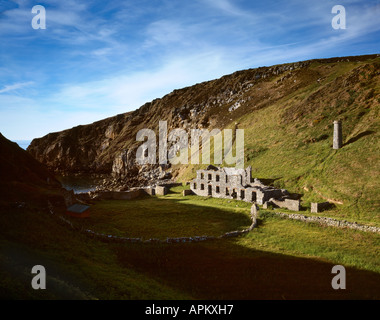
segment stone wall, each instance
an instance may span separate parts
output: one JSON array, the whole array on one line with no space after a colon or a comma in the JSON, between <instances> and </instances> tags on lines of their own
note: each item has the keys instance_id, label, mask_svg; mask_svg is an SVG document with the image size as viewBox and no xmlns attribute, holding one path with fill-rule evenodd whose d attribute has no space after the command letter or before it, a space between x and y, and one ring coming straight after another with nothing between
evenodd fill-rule
<instances>
[{"instance_id":1,"label":"stone wall","mask_svg":"<svg viewBox=\"0 0 380 320\"><path fill-rule=\"evenodd\" d=\"M171 188L179 186L183 186L183 184L182 183L172 182L167 182L165 183L160 183L160 186L165 186L170 189Z\"/></svg>"},{"instance_id":2,"label":"stone wall","mask_svg":"<svg viewBox=\"0 0 380 320\"><path fill-rule=\"evenodd\" d=\"M240 236L248 233L254 229L257 225L257 220L259 209L257 205L253 204L251 207L250 215L251 219L251 224L247 229L227 232L218 237L205 235L201 236L186 237L168 238L164 240L153 238L145 240L141 238L134 238L122 237L106 234L94 232L94 231L80 227L75 226L72 222L62 215L55 213L52 204L48 203L50 213L57 217L59 221L67 225L74 230L83 233L92 238L105 242L128 243L176 243L197 242L227 238ZM309 217L299 214L289 214L278 212L274 212L274 214L286 218L307 222L317 223L328 226L353 229L368 232L380 233L380 228L361 225L354 222L341 221L330 218L318 217Z\"/></svg>"},{"instance_id":3,"label":"stone wall","mask_svg":"<svg viewBox=\"0 0 380 320\"><path fill-rule=\"evenodd\" d=\"M300 200L287 199L281 200L277 200L272 198L272 199L269 200L269 204L272 204L277 207L284 208L285 208L292 211L300 211Z\"/></svg>"},{"instance_id":4,"label":"stone wall","mask_svg":"<svg viewBox=\"0 0 380 320\"><path fill-rule=\"evenodd\" d=\"M328 202L325 202L321 203L311 203L311 213L318 213L328 209L331 208L332 204Z\"/></svg>"},{"instance_id":5,"label":"stone wall","mask_svg":"<svg viewBox=\"0 0 380 320\"><path fill-rule=\"evenodd\" d=\"M192 190L183 190L183 196L193 195L194 194Z\"/></svg>"},{"instance_id":6,"label":"stone wall","mask_svg":"<svg viewBox=\"0 0 380 320\"><path fill-rule=\"evenodd\" d=\"M94 238L103 242L130 243L175 243L198 242L210 240L215 240L224 238L235 237L248 233L256 227L257 223L258 208L254 203L251 209L251 220L252 222L248 229L227 232L218 237L205 235L199 236L187 237L167 238L164 240L153 238L145 240L141 238L132 238L115 236L113 235L95 232L92 230L81 227L76 226L68 219L62 215L57 214L54 210L53 206L49 202L48 204L49 210L51 214L58 218L58 221L68 226L75 231L83 233L92 238Z\"/></svg>"},{"instance_id":7,"label":"stone wall","mask_svg":"<svg viewBox=\"0 0 380 320\"><path fill-rule=\"evenodd\" d=\"M347 228L353 229L361 231L368 232L380 233L380 228L372 226L362 225L355 222L349 222L345 220L338 220L331 218L315 216L307 216L299 214L290 214L279 212L272 212L275 214L282 217L296 220L303 221L309 223L319 223L319 224L332 227Z\"/></svg>"},{"instance_id":8,"label":"stone wall","mask_svg":"<svg viewBox=\"0 0 380 320\"><path fill-rule=\"evenodd\" d=\"M281 189L277 189L268 187L266 188L260 188L257 192L256 198L256 202L260 205L263 205L264 203L272 198L279 198L283 196L284 195L282 190Z\"/></svg>"},{"instance_id":9,"label":"stone wall","mask_svg":"<svg viewBox=\"0 0 380 320\"><path fill-rule=\"evenodd\" d=\"M134 190L122 192L111 191L101 192L98 194L98 199L105 200L130 200L135 199L147 193L142 189L137 189L135 190Z\"/></svg>"},{"instance_id":10,"label":"stone wall","mask_svg":"<svg viewBox=\"0 0 380 320\"><path fill-rule=\"evenodd\" d=\"M169 188L166 186L156 186L155 190L155 194L158 195L159 195L163 196L168 194Z\"/></svg>"},{"instance_id":11,"label":"stone wall","mask_svg":"<svg viewBox=\"0 0 380 320\"><path fill-rule=\"evenodd\" d=\"M147 194L151 196L153 196L157 193L155 193L155 188L151 187L147 187L149 188L144 188L143 191Z\"/></svg>"},{"instance_id":12,"label":"stone wall","mask_svg":"<svg viewBox=\"0 0 380 320\"><path fill-rule=\"evenodd\" d=\"M132 200L137 198L146 194L151 196L158 195L164 195L168 194L170 188L174 186L182 186L182 183L168 183L170 184L159 185L155 187L151 186L152 187L136 188L126 191L94 191L87 193L85 193L74 195L79 199L83 201L97 200ZM70 194L66 197L69 199Z\"/></svg>"}]
</instances>

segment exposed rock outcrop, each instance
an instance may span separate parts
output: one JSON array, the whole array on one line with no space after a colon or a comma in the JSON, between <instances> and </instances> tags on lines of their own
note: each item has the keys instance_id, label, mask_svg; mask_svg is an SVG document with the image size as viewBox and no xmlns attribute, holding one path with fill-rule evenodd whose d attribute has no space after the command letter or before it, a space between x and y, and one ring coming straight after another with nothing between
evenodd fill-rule
<instances>
[{"instance_id":1,"label":"exposed rock outcrop","mask_svg":"<svg viewBox=\"0 0 380 320\"><path fill-rule=\"evenodd\" d=\"M87 125L80 126L60 132L51 133L42 138L34 139L28 149L30 154L56 172L71 172L112 173L113 177L126 178L139 174L143 176L148 167L142 169L135 164L135 154L139 145L136 141L136 134L140 129L148 128L158 132L158 121L163 120L168 121L168 131L174 128L192 129L210 128L216 125L222 127L230 121L228 113L232 113L234 118L251 109L264 107L268 103L268 98L263 97L259 91L253 90L254 86L266 79L288 71L307 67L310 62L299 62L291 64L240 71L217 80L207 82L179 90L175 90L161 99L157 99L144 105L136 111L119 115ZM158 165L150 168L152 171L157 169Z\"/></svg>"},{"instance_id":2,"label":"exposed rock outcrop","mask_svg":"<svg viewBox=\"0 0 380 320\"><path fill-rule=\"evenodd\" d=\"M145 180L156 179L166 179L170 177L169 167L161 168L157 165L147 166L140 166L136 164L135 157L136 152L141 143L136 141L136 133L143 128L155 131L158 138L159 120L167 121L168 133L175 128L186 130L190 136L191 129L223 129L241 117L245 115L270 106L295 91L321 81L322 75L311 67L313 62L328 64L333 64L343 60L354 61L358 60L363 61L377 56L367 56L339 58L320 60L314 60L239 71L216 80L205 82L189 87L174 91L160 99L156 99L144 105L135 111L122 114L87 125L80 126L60 132L51 133L44 137L33 140L27 150L31 155L54 171L70 173L80 172L109 174L114 179L137 183ZM288 110L284 115L284 122L293 120L299 114L297 110ZM175 143L168 142L168 149ZM350 81L348 77L341 80Z\"/></svg>"}]
</instances>

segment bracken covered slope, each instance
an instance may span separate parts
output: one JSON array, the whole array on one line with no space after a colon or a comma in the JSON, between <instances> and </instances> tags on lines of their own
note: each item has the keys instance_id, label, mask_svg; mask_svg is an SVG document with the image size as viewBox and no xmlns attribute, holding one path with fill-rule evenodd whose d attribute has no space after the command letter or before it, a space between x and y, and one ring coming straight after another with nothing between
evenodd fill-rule
<instances>
[{"instance_id":1,"label":"bracken covered slope","mask_svg":"<svg viewBox=\"0 0 380 320\"><path fill-rule=\"evenodd\" d=\"M137 110L90 124L51 134L33 141L28 149L29 153L53 170L71 172L113 173L122 178L145 176L156 169L148 166L142 168L135 165L135 150L142 142L136 142L136 133L143 128L151 129L157 132L159 120L168 121L168 132L177 127L188 130L202 128L239 128L245 130L245 166L253 165L253 176L270 180L274 184L303 194L306 202L328 200L345 207L345 212L350 212L355 218L379 222L379 203L377 192L379 185L379 153L380 55L370 55L307 61L240 71L221 78L178 90L144 105ZM336 151L331 149L333 120L343 120L343 148ZM175 178L185 181L194 177L197 166L172 166L171 171Z\"/></svg>"},{"instance_id":2,"label":"bracken covered slope","mask_svg":"<svg viewBox=\"0 0 380 320\"><path fill-rule=\"evenodd\" d=\"M50 201L55 204L64 205L64 190L60 184L44 165L34 159L31 155L21 148L15 143L8 140L0 132L0 209L8 208L12 206L17 206L34 205L47 207L47 202Z\"/></svg>"}]
</instances>

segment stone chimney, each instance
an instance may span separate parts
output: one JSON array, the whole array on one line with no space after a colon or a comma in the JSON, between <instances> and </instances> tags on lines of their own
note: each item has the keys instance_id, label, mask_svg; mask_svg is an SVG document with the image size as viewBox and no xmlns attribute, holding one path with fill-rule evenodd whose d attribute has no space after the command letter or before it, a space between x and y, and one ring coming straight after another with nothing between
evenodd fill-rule
<instances>
[{"instance_id":1,"label":"stone chimney","mask_svg":"<svg viewBox=\"0 0 380 320\"><path fill-rule=\"evenodd\" d=\"M333 145L333 149L340 149L342 146L342 125L341 121L334 121L334 128Z\"/></svg>"},{"instance_id":2,"label":"stone chimney","mask_svg":"<svg viewBox=\"0 0 380 320\"><path fill-rule=\"evenodd\" d=\"M246 169L246 182L247 184L251 183L252 179L252 167L250 166L249 165Z\"/></svg>"}]
</instances>

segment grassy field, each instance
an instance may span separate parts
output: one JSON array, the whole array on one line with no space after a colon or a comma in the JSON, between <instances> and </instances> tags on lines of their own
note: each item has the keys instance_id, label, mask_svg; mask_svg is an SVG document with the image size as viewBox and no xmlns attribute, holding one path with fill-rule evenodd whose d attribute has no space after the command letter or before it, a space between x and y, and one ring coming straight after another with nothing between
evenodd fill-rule
<instances>
[{"instance_id":1,"label":"grassy field","mask_svg":"<svg viewBox=\"0 0 380 320\"><path fill-rule=\"evenodd\" d=\"M202 203L207 203L206 199L199 199L193 202L191 198L183 198L177 193L173 193L165 197L146 197L128 201L116 200L101 201L92 206L91 211L91 217L79 222L81 226L94 231L124 237L150 239L150 238L163 239L170 237L213 236L219 236L227 232L246 228L252 223L245 207L239 206L232 208L227 208L220 203L217 205L211 205L216 202L212 202L211 198L207 206Z\"/></svg>"},{"instance_id":2,"label":"grassy field","mask_svg":"<svg viewBox=\"0 0 380 320\"><path fill-rule=\"evenodd\" d=\"M329 228L279 218L261 209L258 228L246 236L232 239L222 239L199 243L157 244L120 244L104 243L71 230L46 213L32 210L5 210L0 216L0 297L23 299L226 299L379 299L380 286L379 235L344 229ZM137 199L133 201L100 202L93 206L94 216L91 225L101 231L122 232L125 226L137 236L151 237L152 230L159 238L162 231L162 238L171 233L167 223L161 225L156 222L169 211L170 225L183 229L184 234L195 231L196 220L200 219L206 224L210 221L219 222L205 227L204 232L220 232L246 226L250 207L247 203L230 200L203 198L195 196L182 196L180 186L167 196ZM30 268L36 264L44 264L48 274L48 290L37 292L30 288ZM343 264L347 270L347 289L338 291L331 289L331 269L334 264ZM147 216L153 211L157 218L145 220L145 225L155 224L149 228L138 230L140 223L130 223L122 217L135 210L144 205ZM191 208L187 216L170 216L184 206ZM230 214L237 217L238 223L232 220ZM116 209L120 213L109 213ZM135 215L137 221L143 218ZM84 223L82 219L74 223ZM101 212L104 208L103 219Z\"/></svg>"},{"instance_id":3,"label":"grassy field","mask_svg":"<svg viewBox=\"0 0 380 320\"><path fill-rule=\"evenodd\" d=\"M161 281L135 271L133 268L120 265L113 246L96 240L91 240L84 235L73 231L46 212L32 208L25 210L9 209L1 207L0 214L0 299L7 299L165 299L181 299L190 298L187 294L163 285ZM46 268L47 278L47 290L34 291L30 284L32 279L31 270L34 265L42 265Z\"/></svg>"}]
</instances>

